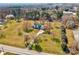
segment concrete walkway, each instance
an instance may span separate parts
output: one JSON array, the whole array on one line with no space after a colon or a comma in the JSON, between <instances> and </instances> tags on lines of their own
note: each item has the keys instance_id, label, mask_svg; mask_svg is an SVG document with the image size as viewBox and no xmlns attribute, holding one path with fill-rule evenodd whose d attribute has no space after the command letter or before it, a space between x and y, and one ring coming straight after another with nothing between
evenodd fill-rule
<instances>
[{"instance_id":1,"label":"concrete walkway","mask_svg":"<svg viewBox=\"0 0 79 59\"><path fill-rule=\"evenodd\" d=\"M0 50L4 50L4 52L9 52L21 55L48 55L48 53L47 53L39 52L41 53L31 50L29 50L25 48L20 48L9 46L1 44L0 45Z\"/></svg>"}]
</instances>

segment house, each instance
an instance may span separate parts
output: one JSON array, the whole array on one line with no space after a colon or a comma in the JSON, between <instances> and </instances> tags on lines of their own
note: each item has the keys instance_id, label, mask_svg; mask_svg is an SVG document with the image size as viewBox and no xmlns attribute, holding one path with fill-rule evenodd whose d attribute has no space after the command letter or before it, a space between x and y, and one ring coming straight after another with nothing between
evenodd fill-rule
<instances>
[{"instance_id":1,"label":"house","mask_svg":"<svg viewBox=\"0 0 79 59\"><path fill-rule=\"evenodd\" d=\"M1 28L6 21L4 20L6 19L0 19L0 26Z\"/></svg>"},{"instance_id":2,"label":"house","mask_svg":"<svg viewBox=\"0 0 79 59\"><path fill-rule=\"evenodd\" d=\"M63 15L62 18L63 24L67 27L68 26L72 26L70 27L74 26L73 27L78 24L78 18L75 12L65 11L63 11Z\"/></svg>"},{"instance_id":3,"label":"house","mask_svg":"<svg viewBox=\"0 0 79 59\"><path fill-rule=\"evenodd\" d=\"M63 11L62 21L63 21L65 25L66 23L69 19L70 19L76 22L77 16L75 12L65 11Z\"/></svg>"},{"instance_id":4,"label":"house","mask_svg":"<svg viewBox=\"0 0 79 59\"><path fill-rule=\"evenodd\" d=\"M43 29L44 29L44 26L42 24L36 23L33 25L34 30L35 29L40 29L38 30Z\"/></svg>"},{"instance_id":5,"label":"house","mask_svg":"<svg viewBox=\"0 0 79 59\"><path fill-rule=\"evenodd\" d=\"M10 14L8 16L7 14L5 18L8 19L14 19L16 17L14 15Z\"/></svg>"}]
</instances>

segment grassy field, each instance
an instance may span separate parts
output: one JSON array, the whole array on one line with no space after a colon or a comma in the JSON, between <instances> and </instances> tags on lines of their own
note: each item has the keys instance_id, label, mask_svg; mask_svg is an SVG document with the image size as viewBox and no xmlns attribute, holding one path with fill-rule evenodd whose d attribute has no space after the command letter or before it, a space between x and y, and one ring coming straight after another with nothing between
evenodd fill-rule
<instances>
[{"instance_id":1,"label":"grassy field","mask_svg":"<svg viewBox=\"0 0 79 59\"><path fill-rule=\"evenodd\" d=\"M22 31L22 23L23 22L19 23L16 22L12 20L10 21L5 25L1 31L3 31L5 37L1 38L0 39L0 43L10 45L24 48L25 47L24 42L23 35L20 35L19 37L18 32L19 31L23 32ZM4 29L5 26L6 26L8 27Z\"/></svg>"},{"instance_id":2,"label":"grassy field","mask_svg":"<svg viewBox=\"0 0 79 59\"><path fill-rule=\"evenodd\" d=\"M51 28L52 35L50 34L43 34L38 37L38 39L41 41L39 43L42 49L42 51L49 53L59 54L63 54L63 52L61 46L61 30L57 27L60 27L62 24L59 22L51 22L51 24L53 28L52 30Z\"/></svg>"},{"instance_id":3,"label":"grassy field","mask_svg":"<svg viewBox=\"0 0 79 59\"><path fill-rule=\"evenodd\" d=\"M41 38L39 39L43 41L39 43L43 50L45 52L59 54L63 54L63 52L61 46L61 30L59 28L62 24L59 22L55 21L50 23L53 28L52 30L51 28L51 32L54 33L52 35L46 34L44 34L37 38ZM22 34L21 36L20 34L19 36L18 33L19 31L22 32L23 35L23 32L23 25L22 24L26 21L18 22L17 22L13 20L9 21L6 25L7 26L4 30L5 25L2 30L0 30L2 32L4 32L5 37L1 38L0 37L0 42L1 44L5 44L18 47L25 48L24 39L24 38ZM32 35L33 35L37 33L38 31L39 30L34 30L34 31L29 34ZM33 21L27 21L30 22L32 25L33 23Z\"/></svg>"},{"instance_id":4,"label":"grassy field","mask_svg":"<svg viewBox=\"0 0 79 59\"><path fill-rule=\"evenodd\" d=\"M42 41L39 43L42 48L42 50L49 53L62 54L63 52L61 47L61 43L59 38L58 37L60 36L55 37L51 36L53 35L43 34L40 38Z\"/></svg>"},{"instance_id":5,"label":"grassy field","mask_svg":"<svg viewBox=\"0 0 79 59\"><path fill-rule=\"evenodd\" d=\"M73 33L71 29L66 29L67 36L68 40L68 46L71 47L74 41L74 37Z\"/></svg>"}]
</instances>

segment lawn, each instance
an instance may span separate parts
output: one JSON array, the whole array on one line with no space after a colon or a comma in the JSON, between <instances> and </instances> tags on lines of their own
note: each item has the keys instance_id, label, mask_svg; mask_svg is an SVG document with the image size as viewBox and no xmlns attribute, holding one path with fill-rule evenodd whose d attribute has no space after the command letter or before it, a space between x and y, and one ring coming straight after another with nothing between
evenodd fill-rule
<instances>
[{"instance_id":1,"label":"lawn","mask_svg":"<svg viewBox=\"0 0 79 59\"><path fill-rule=\"evenodd\" d=\"M24 48L25 48L24 39L24 35L23 26L25 22L27 22L28 21L16 22L15 20L9 20L11 21L7 21L9 22L3 26L2 29L3 30L0 30L1 33L2 31L5 37L1 38L0 39L0 43L3 44L4 44L17 47ZM29 33L31 36L32 36L38 32L38 30L35 30ZM33 23L33 21L30 20L29 22L28 20L29 24L34 24ZM19 35L19 33L20 31L22 35ZM32 25L28 25L30 26Z\"/></svg>"},{"instance_id":2,"label":"lawn","mask_svg":"<svg viewBox=\"0 0 79 59\"><path fill-rule=\"evenodd\" d=\"M68 46L71 47L74 41L74 37L73 33L71 29L66 29L67 36L68 40Z\"/></svg>"},{"instance_id":3,"label":"lawn","mask_svg":"<svg viewBox=\"0 0 79 59\"><path fill-rule=\"evenodd\" d=\"M63 52L61 46L61 31L59 27L62 25L60 22L55 21L50 23L52 25L50 26L54 28L51 29L52 35L47 34L43 34L38 37L39 38L41 39L39 40L43 40L39 43L42 48L43 51L45 52L59 54L63 54ZM19 35L18 36L18 32L21 32L23 34L23 27L22 23L23 25L25 21L19 22L17 22L13 20L9 21L6 25L5 24L2 30L0 30L1 31L4 33L5 37L1 38L0 37L0 42L1 44L5 44L18 47L25 48L24 39L23 35ZM28 34L33 35L35 34L36 36L36 34L38 31L39 30L35 30L33 31ZM31 21L27 21L32 24L33 24L33 21L29 20ZM6 28L4 27L7 26ZM4 30L4 28L5 28L5 29Z\"/></svg>"},{"instance_id":4,"label":"lawn","mask_svg":"<svg viewBox=\"0 0 79 59\"><path fill-rule=\"evenodd\" d=\"M60 39L58 37L55 37L55 38L50 35L47 34L42 35L42 37L40 39L43 40L39 43L43 51L45 52L48 52L48 53L61 54L63 53L62 48L61 48L61 42L60 42ZM54 38L54 39L53 39ZM55 39L56 38L56 39ZM57 40L58 40L58 41Z\"/></svg>"},{"instance_id":5,"label":"lawn","mask_svg":"<svg viewBox=\"0 0 79 59\"><path fill-rule=\"evenodd\" d=\"M0 31L4 31L3 32L5 36L6 37L0 38L0 42L1 44L5 44L13 46L21 47L24 48L25 47L24 42L23 35L18 35L18 31L21 31L22 33L22 22L18 23L16 21L12 20L10 21L5 25L4 26L2 30L0 30ZM6 26L8 27L4 29L5 26Z\"/></svg>"},{"instance_id":6,"label":"lawn","mask_svg":"<svg viewBox=\"0 0 79 59\"><path fill-rule=\"evenodd\" d=\"M60 28L57 27L61 27L59 26L63 25L59 22L55 22L57 21L49 23L52 25L53 29L51 29L52 35L50 34L43 34L38 37L38 39L41 41L39 43L42 49L42 51L49 53L59 54L63 54L65 52L62 51L61 44L61 32ZM33 47L33 49L34 49L34 48Z\"/></svg>"}]
</instances>

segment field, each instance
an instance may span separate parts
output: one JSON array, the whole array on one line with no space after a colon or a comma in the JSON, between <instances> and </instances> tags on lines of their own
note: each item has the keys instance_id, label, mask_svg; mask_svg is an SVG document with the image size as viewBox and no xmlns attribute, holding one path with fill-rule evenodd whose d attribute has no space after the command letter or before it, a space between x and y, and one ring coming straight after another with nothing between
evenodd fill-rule
<instances>
[{"instance_id":1,"label":"field","mask_svg":"<svg viewBox=\"0 0 79 59\"><path fill-rule=\"evenodd\" d=\"M5 25L4 26L2 30L0 30L2 32L3 32L5 37L1 38L0 39L0 43L9 45L14 46L20 47L24 48L25 47L23 37L23 35L18 35L19 30L21 33L22 31L22 25L21 24L23 23L16 23L16 22L12 20L10 21ZM5 27L6 25L6 29ZM4 28L5 28L5 29L4 30Z\"/></svg>"},{"instance_id":2,"label":"field","mask_svg":"<svg viewBox=\"0 0 79 59\"><path fill-rule=\"evenodd\" d=\"M0 32L3 32L4 33L2 38L0 38L0 44L4 44L8 45L22 48L26 48L24 42L24 38L23 33L24 35L23 29L23 25L25 21L17 22L13 20L11 20L6 23L8 24L6 24L2 27L2 31L1 29ZM58 54L62 54L65 52L62 51L61 44L61 31L60 27L62 24L60 22L56 21L52 22L50 22L50 26L53 28L50 30L52 32L51 36L50 34L45 34L45 33L39 36L38 39L41 41L39 43L42 49L42 51L50 53ZM67 35L69 43L68 46L71 46L72 43L74 38L73 37L72 30L67 29L66 32L67 30ZM31 35L29 36L35 35L37 35L35 34L39 31L34 29L33 31L29 33ZM31 24L33 24L33 21L29 20L31 21L27 21ZM21 34L22 35L19 35L19 31ZM36 49L34 48L33 48L34 50Z\"/></svg>"},{"instance_id":3,"label":"field","mask_svg":"<svg viewBox=\"0 0 79 59\"><path fill-rule=\"evenodd\" d=\"M68 46L71 47L74 41L74 37L73 33L71 29L66 29L68 41Z\"/></svg>"},{"instance_id":4,"label":"field","mask_svg":"<svg viewBox=\"0 0 79 59\"><path fill-rule=\"evenodd\" d=\"M59 54L63 54L65 52L62 51L61 44L61 32L60 28L57 27L59 27L63 24L60 23L55 21L56 22L51 22L51 24L53 28L52 30L51 28L51 32L54 33L52 35L48 34L43 34L38 37L38 39L41 41L39 43L42 49L42 51L49 53Z\"/></svg>"}]
</instances>

